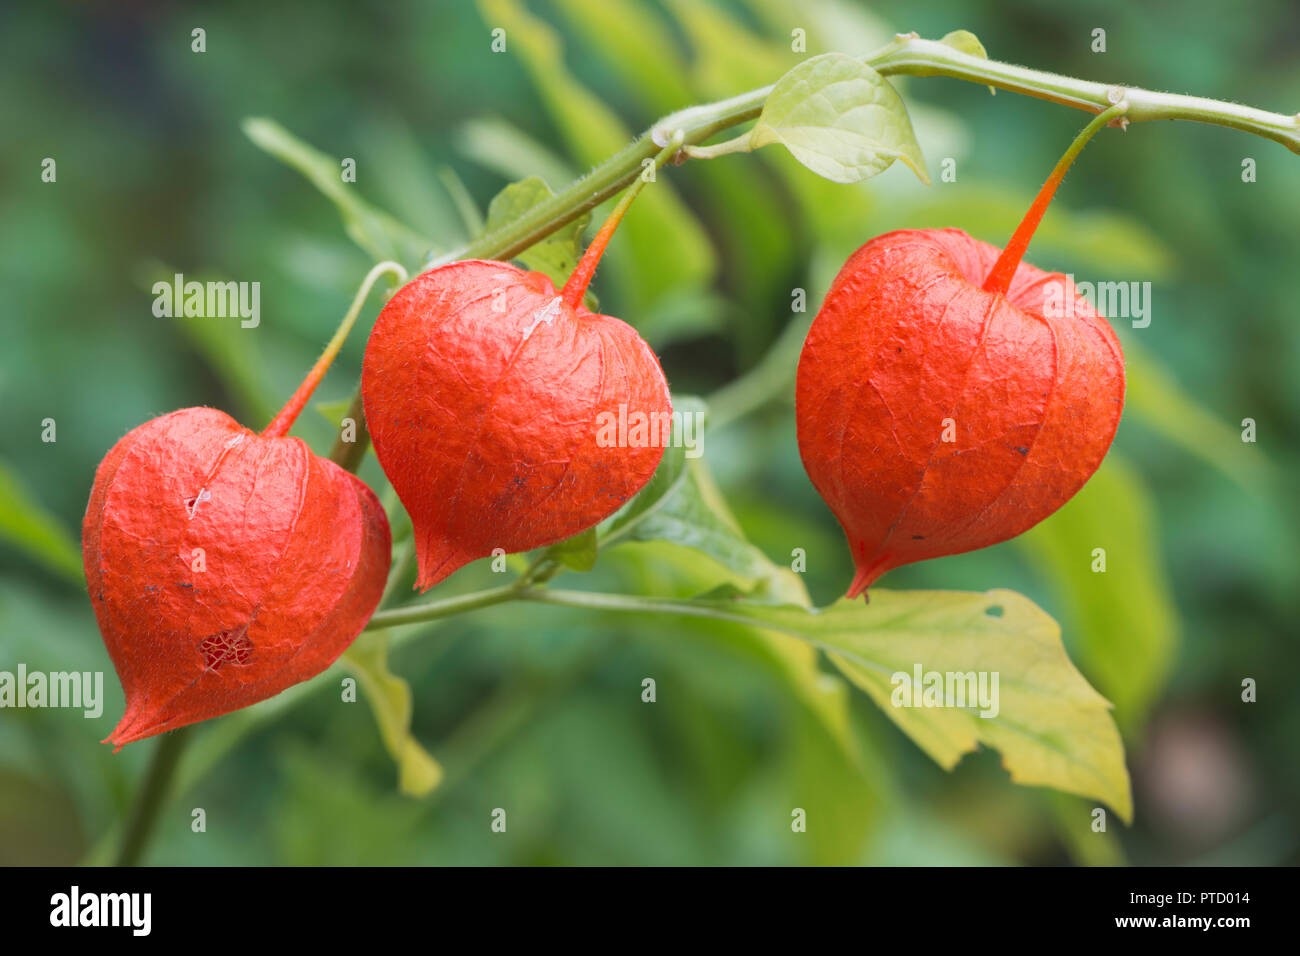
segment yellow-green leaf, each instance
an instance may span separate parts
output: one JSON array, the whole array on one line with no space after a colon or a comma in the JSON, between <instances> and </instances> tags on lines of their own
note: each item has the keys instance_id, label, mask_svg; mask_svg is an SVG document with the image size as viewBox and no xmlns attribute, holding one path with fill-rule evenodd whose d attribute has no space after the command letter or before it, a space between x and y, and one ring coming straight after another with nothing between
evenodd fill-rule
<instances>
[{"instance_id":1,"label":"yellow-green leaf","mask_svg":"<svg viewBox=\"0 0 1300 956\"><path fill-rule=\"evenodd\" d=\"M388 666L388 634L379 632L368 632L361 634L342 657L342 661L356 676L375 715L384 744L397 764L399 775L399 789L410 796L422 797L436 789L443 777L443 768L419 743L411 733L412 700L410 686L404 679L392 674Z\"/></svg>"},{"instance_id":2,"label":"yellow-green leaf","mask_svg":"<svg viewBox=\"0 0 1300 956\"><path fill-rule=\"evenodd\" d=\"M836 183L853 183L875 176L901 158L927 185L930 179L904 103L887 80L865 63L843 54L831 53L813 57L796 66L776 83L749 137L752 149L771 143L781 143L807 168Z\"/></svg>"},{"instance_id":3,"label":"yellow-green leaf","mask_svg":"<svg viewBox=\"0 0 1300 956\"><path fill-rule=\"evenodd\" d=\"M517 258L529 269L547 275L558 289L562 288L576 265L581 251L581 239L590 217L584 214L520 254ZM554 197L554 193L542 179L535 175L508 185L497 194L490 203L483 231L486 234L507 226L534 207ZM596 301L589 296L587 300L587 308L596 309Z\"/></svg>"},{"instance_id":4,"label":"yellow-green leaf","mask_svg":"<svg viewBox=\"0 0 1300 956\"><path fill-rule=\"evenodd\" d=\"M949 32L939 41L963 53L982 59L988 59L988 54L982 43L975 34L968 30L961 29ZM990 84L988 88L991 94L996 94L996 88Z\"/></svg>"},{"instance_id":5,"label":"yellow-green leaf","mask_svg":"<svg viewBox=\"0 0 1300 956\"><path fill-rule=\"evenodd\" d=\"M1035 567L1047 572L1062 601L1063 619L1080 667L1115 705L1119 723L1127 729L1139 725L1163 684L1175 652L1178 627L1177 611L1164 572L1164 562L1159 550L1154 508L1139 477L1113 449L1085 487L1057 512L1015 540L1034 560Z\"/></svg>"},{"instance_id":6,"label":"yellow-green leaf","mask_svg":"<svg viewBox=\"0 0 1300 956\"><path fill-rule=\"evenodd\" d=\"M998 750L1013 782L1052 788L1105 801L1126 821L1132 820L1132 800L1122 741L1110 713L1110 704L1090 686L1066 656L1058 624L1026 597L1004 589L980 593L927 591L901 592L874 590L869 603L843 600L817 613L798 608L718 602L710 607L729 618L743 618L821 646L848 679L865 691L889 717L941 766L951 770L965 754L982 745ZM898 675L912 676L918 665L924 674L986 674L987 688L992 689L992 675L998 675L996 705L981 717L981 706L895 706L905 682Z\"/></svg>"},{"instance_id":7,"label":"yellow-green leaf","mask_svg":"<svg viewBox=\"0 0 1300 956\"><path fill-rule=\"evenodd\" d=\"M939 41L961 52L983 59L988 59L988 54L982 43L975 34L968 30L960 29L949 32Z\"/></svg>"}]
</instances>

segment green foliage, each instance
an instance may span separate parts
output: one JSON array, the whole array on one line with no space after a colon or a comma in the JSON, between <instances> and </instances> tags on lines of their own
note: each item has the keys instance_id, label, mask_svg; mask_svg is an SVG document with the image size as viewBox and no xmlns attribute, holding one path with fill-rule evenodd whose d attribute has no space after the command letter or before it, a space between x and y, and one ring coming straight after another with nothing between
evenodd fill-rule
<instances>
[{"instance_id":1,"label":"green foliage","mask_svg":"<svg viewBox=\"0 0 1300 956\"><path fill-rule=\"evenodd\" d=\"M750 149L773 143L783 144L802 164L832 182L853 183L881 173L896 160L903 160L927 186L929 177L904 104L889 82L867 65L851 57L832 53L811 58L793 69L776 83L747 141Z\"/></svg>"},{"instance_id":2,"label":"green foliage","mask_svg":"<svg viewBox=\"0 0 1300 956\"><path fill-rule=\"evenodd\" d=\"M577 263L581 253L581 239L590 217L584 214L520 254L518 259L527 268L547 275L558 290L562 289ZM488 234L508 224L529 210L556 195L541 178L534 176L510 184L493 198L480 234ZM596 307L595 299L588 294L587 304L592 310Z\"/></svg>"},{"instance_id":3,"label":"green foliage","mask_svg":"<svg viewBox=\"0 0 1300 956\"><path fill-rule=\"evenodd\" d=\"M940 41L964 53L983 59L988 59L987 51L976 35L967 30L957 30L947 33Z\"/></svg>"},{"instance_id":4,"label":"green foliage","mask_svg":"<svg viewBox=\"0 0 1300 956\"><path fill-rule=\"evenodd\" d=\"M1093 147L1064 185L1028 256L1047 268L1156 282L1160 314L1150 328L1127 333L1129 403L1114 457L1061 513L1011 545L903 570L866 604L811 615L806 606L843 589L849 565L839 533L797 464L789 388L804 326L842 259L873 234L898 227L955 226L1004 243L1079 114L942 80L897 79L920 152L959 159L960 178L923 191L901 170L848 187L813 176L782 149L665 169L629 214L598 280L603 302L660 348L675 392L711 395L707 459L668 454L653 484L601 530L599 552L586 534L553 552L594 592L661 595L692 613L714 603L727 618L508 604L357 643L374 718L336 700L347 660L316 681L194 729L152 863L822 863L1193 862L1207 844L1244 862L1283 861L1299 830L1300 780L1284 757L1300 723L1283 701L1243 709L1221 676L1294 671L1294 510L1274 479L1294 472L1299 394L1286 364L1299 346L1289 283L1296 207L1285 150L1260 145L1261 181L1232 189L1242 140L1182 124L1144 124ZM140 42L148 81L182 95L197 122L179 131L163 102L105 85L91 117L64 88L37 82L51 46L75 39L54 11L26 8L9 32L6 129L16 143L58 143L59 184L38 184L17 152L5 196L0 275L7 289L0 394L8 414L1 509L0 657L36 668L107 669L104 717L30 711L0 720L0 795L9 861L106 861L150 751L147 742L114 755L98 745L122 707L87 601L29 566L79 581L76 534L95 463L125 430L169 408L208 403L263 422L314 358L363 271L356 250L416 267L474 235L474 214L507 184L537 175L555 192L671 110L768 84L817 54L862 55L912 27L934 37L963 22L993 42L995 58L1096 79L1148 75L1174 87L1237 99L1298 82L1262 19L1224 29L1193 9L1174 43L1156 13L1122 8L1141 46L1114 47L1104 74L1086 50L1043 50L1043 31L1068 27L1053 14L1023 31L991 4L863 7L837 0L743 0L739 3L558 0L554 5L484 1L482 18L414 4L378 29L362 7L321 9L303 43L282 43L303 21L269 7L255 32L237 6L213 11L224 53L196 58L164 39L189 30L168 14ZM1263 755L1277 773L1255 774L1242 818L1270 820L1271 844L1171 827L1152 762L1131 831L1091 832L1087 815L1095 799L1124 810L1118 740L1104 706L1066 662L1055 628L1034 605L1056 612L1079 670L1110 701L1131 748L1157 754L1148 723L1181 707L1212 723L1233 751ZM929 670L1032 647L1065 695L1057 710L1003 671L1002 695L1028 711L1038 739L968 715L892 708L886 669L919 658L927 640L941 652ZM263 280L267 313L256 331L206 319L160 321L148 314L148 278L170 272ZM323 452L355 382L362 340L355 334L301 433ZM269 121L249 121L252 140L308 177L336 210L234 134L250 111L280 117L302 140ZM981 619L988 596L910 597L953 587L1013 587L1001 618ZM483 561L441 586L434 599L502 584ZM202 804L224 819L222 841L192 839L184 808ZM923 603L928 631L884 621L890 601ZM1015 778L1093 795L1011 788L981 745L1000 750ZM512 806L509 841L487 836L483 808ZM343 183L332 153L361 156L359 183ZM807 574L772 564L795 545L809 550ZM29 440L44 415L59 420L58 444ZM1059 723L1071 700L1086 734L1066 734ZM506 27L508 52L487 53L487 30ZM1236 423L1259 419L1260 444L1243 444ZM660 684L655 705L635 697L647 674ZM808 833L790 833L791 807L809 812ZM807 29L807 53L791 50L791 23ZM1107 573L1090 571L1091 548L1107 547ZM806 290L808 314L790 314L793 287ZM363 474L380 491L384 479L371 456ZM978 57L970 37L944 40Z\"/></svg>"},{"instance_id":5,"label":"green foliage","mask_svg":"<svg viewBox=\"0 0 1300 956\"><path fill-rule=\"evenodd\" d=\"M347 234L377 262L390 259L400 262L409 269L417 268L435 248L433 242L361 199L343 182L341 162L304 143L275 122L266 118L253 117L243 120L243 131L255 144L273 156L296 169L335 204L342 216Z\"/></svg>"},{"instance_id":6,"label":"green foliage","mask_svg":"<svg viewBox=\"0 0 1300 956\"><path fill-rule=\"evenodd\" d=\"M1061 510L1019 538L1018 543L1043 571L1048 573L1062 600L1064 619L1080 667L1114 704L1122 727L1133 730L1142 722L1165 681L1177 646L1177 613L1156 544L1154 507L1142 482L1119 453L1112 451L1096 474Z\"/></svg>"},{"instance_id":7,"label":"green foliage","mask_svg":"<svg viewBox=\"0 0 1300 956\"><path fill-rule=\"evenodd\" d=\"M590 571L595 565L598 554L598 540L596 528L593 527L547 549L546 555L572 570L583 572Z\"/></svg>"},{"instance_id":8,"label":"green foliage","mask_svg":"<svg viewBox=\"0 0 1300 956\"><path fill-rule=\"evenodd\" d=\"M773 566L766 556L745 539L718 490L702 458L703 422L707 412L699 399L678 396L675 400L673 431L662 462L649 483L637 496L601 526L601 548L607 549L622 541L664 541L694 550L716 562L733 575L732 581L746 590L760 588L772 595L803 595L803 587L792 575ZM693 452L687 445L687 440L698 442Z\"/></svg>"},{"instance_id":9,"label":"green foliage","mask_svg":"<svg viewBox=\"0 0 1300 956\"><path fill-rule=\"evenodd\" d=\"M806 609L728 601L697 601L679 606L684 611L752 621L761 627L809 641L824 649L836 666L939 764L949 770L980 744L997 749L1013 781L1106 800L1126 822L1132 819L1132 800L1121 740L1109 713L1111 705L1091 688L1067 658L1056 623L1029 600L1009 590L977 594L954 592L896 592L876 589L869 603L843 600L817 613ZM994 705L986 711L968 699L959 707L949 703L915 706L922 689L910 681L917 667L930 674L999 680ZM911 696L897 697L902 686L911 687Z\"/></svg>"},{"instance_id":10,"label":"green foliage","mask_svg":"<svg viewBox=\"0 0 1300 956\"><path fill-rule=\"evenodd\" d=\"M574 77L565 65L560 38L550 26L529 14L517 0L479 0L484 19L505 29L533 80L549 114L581 165L597 164L625 147L633 136L612 110ZM641 198L620 229L620 243L608 256L631 298L634 309L642 312L679 286L698 287L713 274L716 259L704 232L668 183L660 183Z\"/></svg>"},{"instance_id":11,"label":"green foliage","mask_svg":"<svg viewBox=\"0 0 1300 956\"><path fill-rule=\"evenodd\" d=\"M59 521L37 502L27 491L9 465L0 460L0 540L9 545L69 582L85 585L80 550L76 542L66 531Z\"/></svg>"},{"instance_id":12,"label":"green foliage","mask_svg":"<svg viewBox=\"0 0 1300 956\"><path fill-rule=\"evenodd\" d=\"M385 746L398 766L399 788L403 793L416 797L426 796L438 786L443 776L442 768L423 748L411 733L412 695L408 682L392 673L388 665L388 635L384 633L362 633L343 656L343 660L362 686L377 720Z\"/></svg>"}]
</instances>

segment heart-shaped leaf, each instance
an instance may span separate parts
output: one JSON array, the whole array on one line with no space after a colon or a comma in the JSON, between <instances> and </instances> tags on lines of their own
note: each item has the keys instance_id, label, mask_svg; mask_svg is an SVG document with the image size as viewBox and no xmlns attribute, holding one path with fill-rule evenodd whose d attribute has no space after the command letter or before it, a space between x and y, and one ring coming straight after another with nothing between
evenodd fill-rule
<instances>
[{"instance_id":1,"label":"heart-shaped leaf","mask_svg":"<svg viewBox=\"0 0 1300 956\"><path fill-rule=\"evenodd\" d=\"M776 83L749 137L750 149L777 142L785 146L805 167L834 182L853 183L875 176L900 159L909 166L925 184L930 184L925 163L904 104L890 83L870 66L845 54L829 53L810 58L787 73Z\"/></svg>"}]
</instances>

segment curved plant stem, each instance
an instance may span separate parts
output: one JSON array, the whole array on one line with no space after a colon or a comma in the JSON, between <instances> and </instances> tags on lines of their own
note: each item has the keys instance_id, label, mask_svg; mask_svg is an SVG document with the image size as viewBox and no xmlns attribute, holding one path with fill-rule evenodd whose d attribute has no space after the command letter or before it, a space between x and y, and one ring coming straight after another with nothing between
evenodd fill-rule
<instances>
[{"instance_id":1,"label":"curved plant stem","mask_svg":"<svg viewBox=\"0 0 1300 956\"><path fill-rule=\"evenodd\" d=\"M140 789L137 793L115 863L119 866L134 866L139 862L156 825L158 813L164 802L179 759L191 730L189 726L161 735L156 745Z\"/></svg>"},{"instance_id":2,"label":"curved plant stem","mask_svg":"<svg viewBox=\"0 0 1300 956\"><path fill-rule=\"evenodd\" d=\"M375 283L382 274L390 273L404 285L408 278L405 268L393 261L384 261L375 265L364 278L347 312L318 360L282 409L262 433L264 437L280 437L287 433L341 349Z\"/></svg>"},{"instance_id":3,"label":"curved plant stem","mask_svg":"<svg viewBox=\"0 0 1300 956\"><path fill-rule=\"evenodd\" d=\"M942 43L908 35L899 37L862 60L883 75L945 76L1028 95L1099 114L1123 97L1130 103L1124 118L1132 122L1168 119L1191 120L1246 131L1278 142L1300 154L1300 114L1284 115L1227 102L1088 81L976 57ZM519 218L428 264L427 270L461 259L510 259L632 184L645 163L679 137L682 155L717 134L758 117L773 87L769 85L717 102L690 107L664 117L638 139L551 198L529 209ZM360 427L348 460L359 462L367 441Z\"/></svg>"},{"instance_id":4,"label":"curved plant stem","mask_svg":"<svg viewBox=\"0 0 1300 956\"><path fill-rule=\"evenodd\" d=\"M985 291L1006 294L1035 231L1047 209L1058 187L1076 158L1091 139L1101 128L1123 116L1128 108L1128 101L1122 100L1093 118L1075 138L1060 159L1040 190L1023 219L995 263L983 285Z\"/></svg>"}]
</instances>

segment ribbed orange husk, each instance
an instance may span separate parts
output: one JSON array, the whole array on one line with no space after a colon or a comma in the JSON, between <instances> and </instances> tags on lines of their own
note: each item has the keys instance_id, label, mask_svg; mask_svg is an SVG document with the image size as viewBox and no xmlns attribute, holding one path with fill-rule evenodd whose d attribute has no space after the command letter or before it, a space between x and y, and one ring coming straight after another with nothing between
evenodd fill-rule
<instances>
[{"instance_id":1,"label":"ribbed orange husk","mask_svg":"<svg viewBox=\"0 0 1300 956\"><path fill-rule=\"evenodd\" d=\"M500 552L513 553L553 544L593 526L619 508L649 481L662 457L672 404L658 359L634 329L618 319L566 305L547 276L497 261L465 260L425 273L398 291L382 310L366 348L362 384L366 419L379 461L412 519L419 570L417 588L427 589L471 561ZM658 426L643 437L625 428L613 435L603 426L620 415L653 417Z\"/></svg>"},{"instance_id":2,"label":"ribbed orange husk","mask_svg":"<svg viewBox=\"0 0 1300 956\"><path fill-rule=\"evenodd\" d=\"M311 452L299 438L262 438L214 408L188 408L157 418L132 430L112 448L98 468L83 526L83 555L90 598L107 648L126 695L126 713L108 739L115 747L254 704L325 670L351 644L377 606L388 574L391 544L388 522L376 497L359 479Z\"/></svg>"},{"instance_id":3,"label":"ribbed orange husk","mask_svg":"<svg viewBox=\"0 0 1300 956\"><path fill-rule=\"evenodd\" d=\"M858 596L884 572L905 564L985 547L1018 535L1053 513L1078 491L1099 466L1116 432L1124 400L1124 361L1116 334L1066 278L1021 263L1006 296L981 288L1000 251L955 229L895 231L861 246L837 276L808 335L798 366L796 403L799 448L809 476L844 528L857 570L847 596Z\"/></svg>"}]
</instances>

